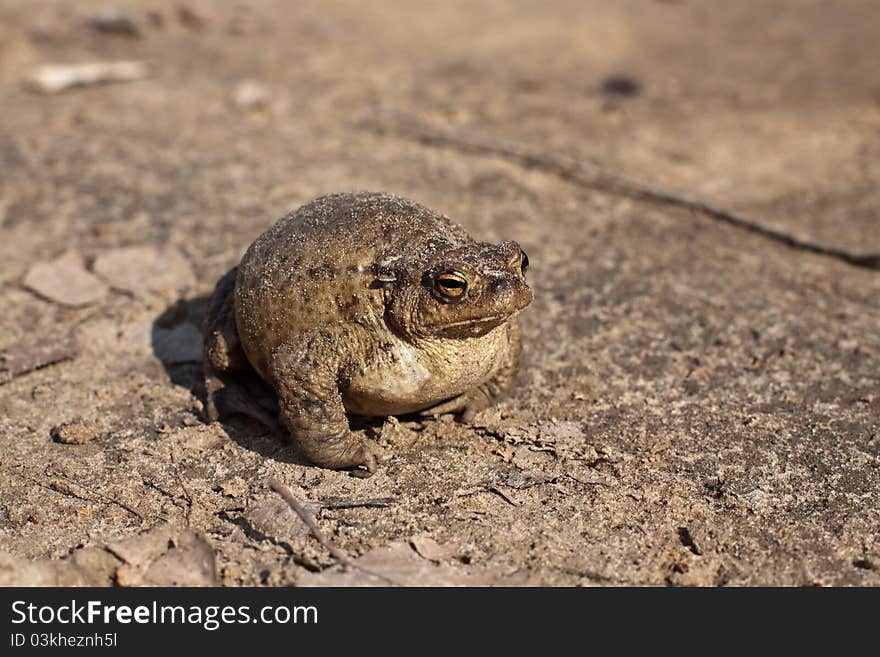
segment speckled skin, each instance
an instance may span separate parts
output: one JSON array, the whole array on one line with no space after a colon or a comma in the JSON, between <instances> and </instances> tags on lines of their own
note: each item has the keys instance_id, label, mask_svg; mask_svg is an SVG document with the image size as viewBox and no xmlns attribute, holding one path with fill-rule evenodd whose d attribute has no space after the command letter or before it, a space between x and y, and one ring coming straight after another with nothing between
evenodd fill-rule
<instances>
[{"instance_id":1,"label":"speckled skin","mask_svg":"<svg viewBox=\"0 0 880 657\"><path fill-rule=\"evenodd\" d=\"M206 358L209 374L223 375L252 367L277 392L281 422L310 461L328 468L375 467L375 458L368 445L349 430L346 413L379 417L420 411L430 413L461 412L466 420L508 388L513 381L521 348L516 315L532 301L532 292L525 280L526 259L519 246L510 240L497 245L474 241L462 228L420 204L387 194L357 193L321 197L279 220L252 244L239 265L218 282L206 323ZM465 292L451 299L442 283L450 271L467 283Z\"/></svg>"}]
</instances>

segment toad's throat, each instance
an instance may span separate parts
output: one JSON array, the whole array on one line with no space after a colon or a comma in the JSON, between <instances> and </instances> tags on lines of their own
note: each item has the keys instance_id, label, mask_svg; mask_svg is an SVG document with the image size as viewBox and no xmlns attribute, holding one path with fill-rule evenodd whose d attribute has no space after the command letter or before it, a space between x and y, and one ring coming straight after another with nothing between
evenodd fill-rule
<instances>
[{"instance_id":1,"label":"toad's throat","mask_svg":"<svg viewBox=\"0 0 880 657\"><path fill-rule=\"evenodd\" d=\"M383 348L381 358L372 361L362 368L352 371L348 384L342 392L343 404L348 412L363 415L398 415L424 409L461 394L474 387L476 383L488 380L500 367L504 353L503 348L509 341L507 328L489 330L485 335L470 341L443 338L417 346L399 340Z\"/></svg>"}]
</instances>

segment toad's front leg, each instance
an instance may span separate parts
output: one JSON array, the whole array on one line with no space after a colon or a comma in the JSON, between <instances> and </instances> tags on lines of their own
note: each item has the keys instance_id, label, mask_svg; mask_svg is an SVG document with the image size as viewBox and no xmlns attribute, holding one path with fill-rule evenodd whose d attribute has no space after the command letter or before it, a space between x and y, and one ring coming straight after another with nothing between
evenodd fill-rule
<instances>
[{"instance_id":1,"label":"toad's front leg","mask_svg":"<svg viewBox=\"0 0 880 657\"><path fill-rule=\"evenodd\" d=\"M350 329L337 325L312 332L278 348L269 361L269 376L278 395L281 422L289 432L295 444L311 462L322 467L337 469L363 466L370 472L376 471L375 455L364 441L351 433L343 404L340 386L345 363L340 352L343 345L351 344Z\"/></svg>"}]
</instances>

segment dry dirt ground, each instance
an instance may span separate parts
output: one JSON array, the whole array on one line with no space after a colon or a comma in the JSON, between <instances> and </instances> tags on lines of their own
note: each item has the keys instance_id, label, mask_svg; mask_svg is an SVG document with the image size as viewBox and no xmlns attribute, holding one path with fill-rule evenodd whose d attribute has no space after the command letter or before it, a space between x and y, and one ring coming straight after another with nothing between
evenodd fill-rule
<instances>
[{"instance_id":1,"label":"dry dirt ground","mask_svg":"<svg viewBox=\"0 0 880 657\"><path fill-rule=\"evenodd\" d=\"M609 169L740 213L800 237L844 249L880 252L880 11L875 0L532 2L120 2L137 35L99 31L90 24L101 3L0 1L0 346L6 357L0 394L0 582L9 583L292 585L361 583L603 585L880 585L880 272L799 250L694 213L633 199L578 180L546 162L596 161ZM354 189L384 190L411 197L454 218L484 240L516 239L531 256L535 302L523 316L526 357L514 392L472 425L404 418L363 428L387 455L382 469L369 480L311 467L248 419L203 424L198 327L213 283L278 216L320 194ZM150 74L142 80L41 95L21 83L41 64L145 59ZM339 566L266 484L272 475L288 485L336 546L386 579ZM532 161L429 136L436 130L539 154ZM72 357L14 377L37 341Z\"/></svg>"}]
</instances>

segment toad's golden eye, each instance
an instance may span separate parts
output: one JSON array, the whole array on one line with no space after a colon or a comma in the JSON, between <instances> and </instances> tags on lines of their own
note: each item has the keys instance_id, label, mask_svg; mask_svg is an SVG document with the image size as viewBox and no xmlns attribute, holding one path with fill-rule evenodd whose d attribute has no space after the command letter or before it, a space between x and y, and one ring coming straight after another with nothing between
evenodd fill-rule
<instances>
[{"instance_id":1,"label":"toad's golden eye","mask_svg":"<svg viewBox=\"0 0 880 657\"><path fill-rule=\"evenodd\" d=\"M435 288L438 293L447 298L452 299L460 298L465 294L468 285L467 280L463 274L453 270L448 270L441 273L436 277L435 284Z\"/></svg>"},{"instance_id":2,"label":"toad's golden eye","mask_svg":"<svg viewBox=\"0 0 880 657\"><path fill-rule=\"evenodd\" d=\"M528 270L529 266L529 260L528 256L525 252L521 250L521 272L524 276Z\"/></svg>"}]
</instances>

